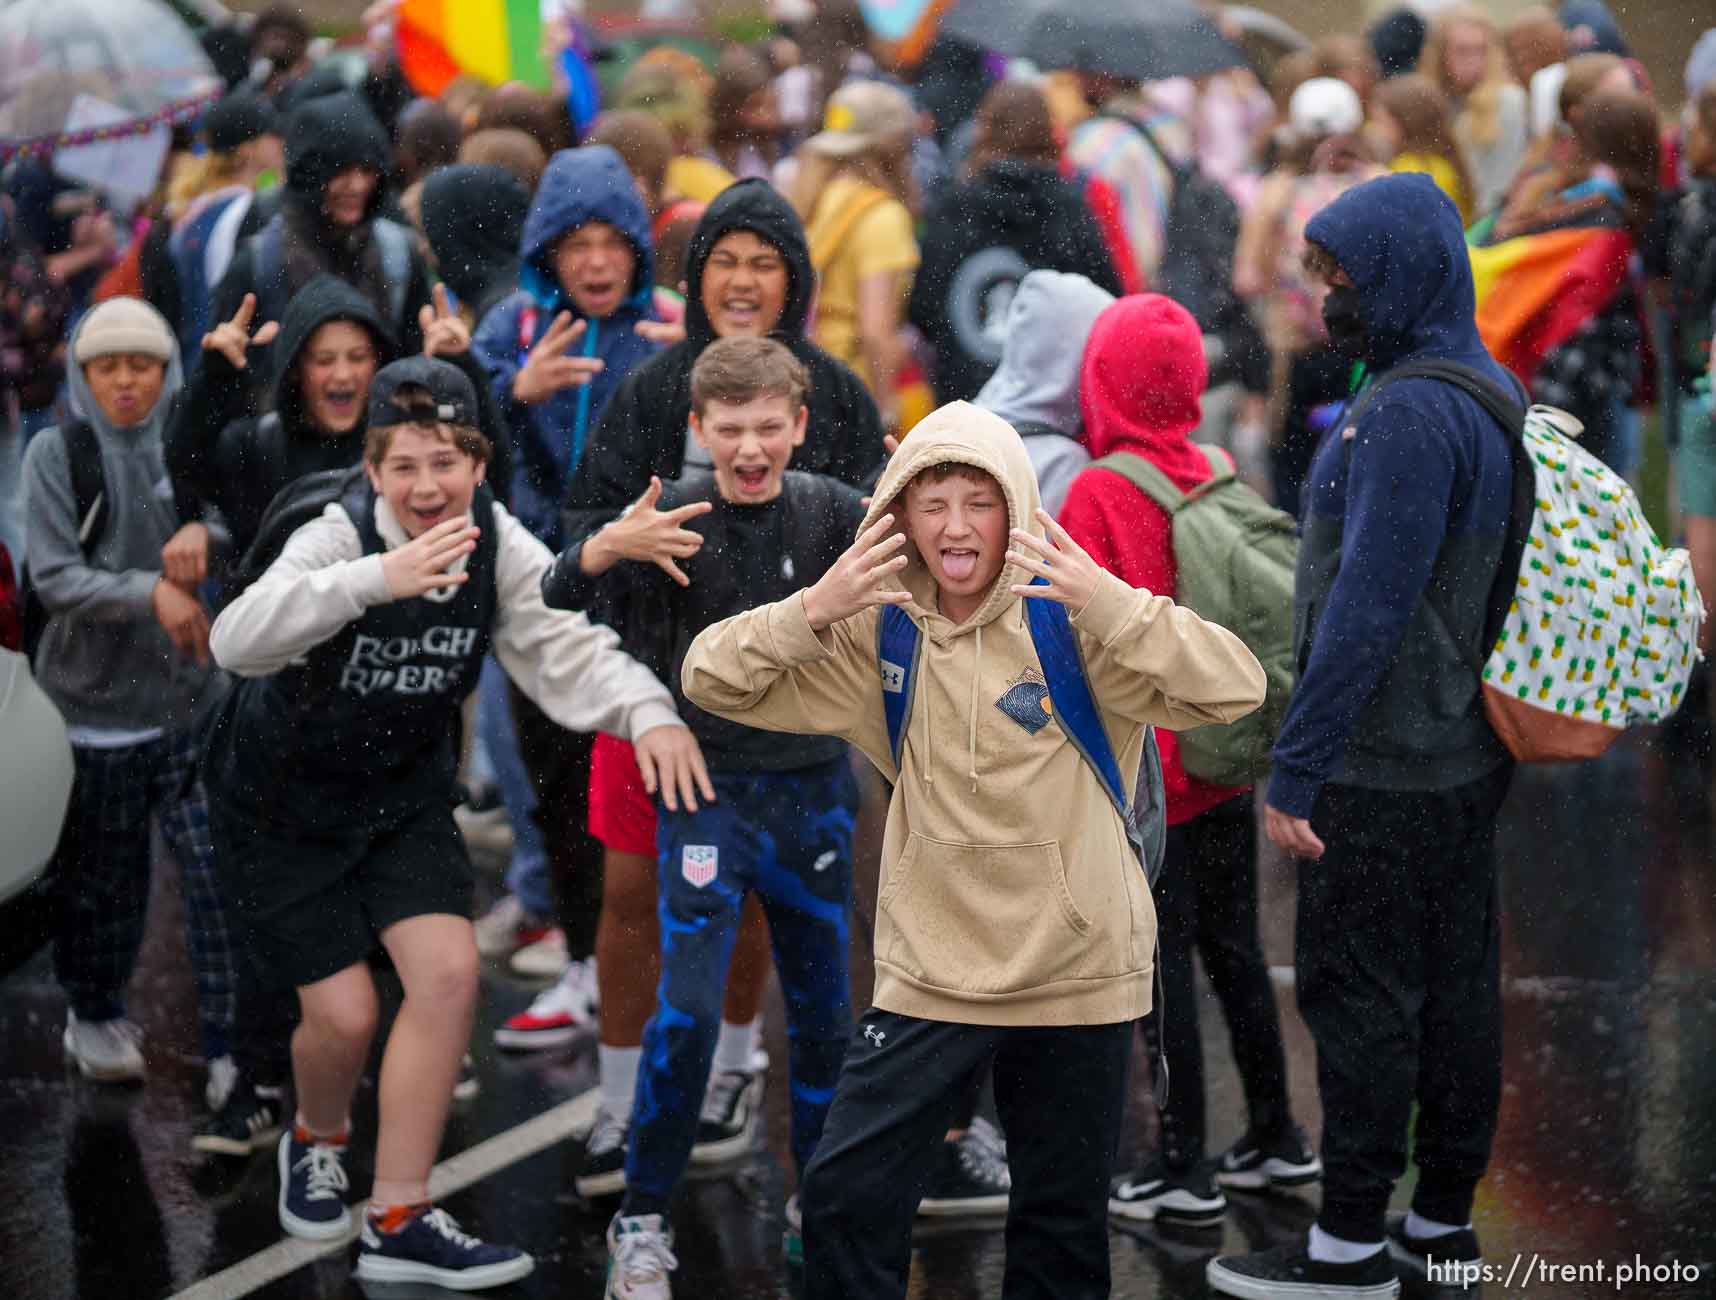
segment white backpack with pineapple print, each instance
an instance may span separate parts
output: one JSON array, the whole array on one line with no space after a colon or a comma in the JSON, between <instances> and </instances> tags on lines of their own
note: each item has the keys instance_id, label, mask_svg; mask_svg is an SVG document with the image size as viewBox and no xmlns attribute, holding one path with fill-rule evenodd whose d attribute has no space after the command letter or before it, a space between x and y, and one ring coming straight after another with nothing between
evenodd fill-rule
<instances>
[{"instance_id":1,"label":"white backpack with pineapple print","mask_svg":"<svg viewBox=\"0 0 1716 1300\"><path fill-rule=\"evenodd\" d=\"M1564 410L1538 405L1527 410L1482 373L1448 362L1416 362L1379 376L1366 398L1396 378L1433 378L1456 385L1478 400L1512 436L1514 483L1508 537L1486 617L1487 659L1472 650L1469 664L1481 675L1486 718L1512 755L1521 761L1570 761L1599 756L1629 727L1663 721L1679 707L1698 654L1698 636L1706 614L1685 549L1664 547L1649 525L1629 484L1575 441L1584 426ZM1433 591L1428 601L1453 626Z\"/></svg>"}]
</instances>

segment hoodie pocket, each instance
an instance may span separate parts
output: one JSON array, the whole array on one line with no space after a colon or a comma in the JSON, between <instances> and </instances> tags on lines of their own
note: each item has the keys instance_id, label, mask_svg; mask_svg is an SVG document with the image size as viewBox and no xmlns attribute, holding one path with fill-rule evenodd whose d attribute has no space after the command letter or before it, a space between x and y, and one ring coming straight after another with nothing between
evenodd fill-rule
<instances>
[{"instance_id":1,"label":"hoodie pocket","mask_svg":"<svg viewBox=\"0 0 1716 1300\"><path fill-rule=\"evenodd\" d=\"M1100 978L1114 974L1112 956L1091 938L1092 922L1079 908L1070 891L1058 844L1054 841L1007 846L959 844L912 833L877 904L888 933L877 935L883 961L924 985L974 994L995 995L1015 993L1065 979Z\"/></svg>"}]
</instances>

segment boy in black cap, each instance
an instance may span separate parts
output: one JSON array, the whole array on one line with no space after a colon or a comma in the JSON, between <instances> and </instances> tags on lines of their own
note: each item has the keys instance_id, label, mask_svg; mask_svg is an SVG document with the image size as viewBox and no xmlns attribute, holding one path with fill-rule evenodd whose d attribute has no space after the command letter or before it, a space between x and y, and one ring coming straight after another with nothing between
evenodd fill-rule
<instances>
[{"instance_id":1,"label":"boy in black cap","mask_svg":"<svg viewBox=\"0 0 1716 1300\"><path fill-rule=\"evenodd\" d=\"M544 606L539 585L552 557L492 497L484 482L490 444L476 429L476 393L462 372L438 359L415 357L386 366L371 385L364 464L336 502L290 537L277 561L218 618L209 639L216 661L242 678L215 724L205 764L222 875L253 950L276 979L297 989L304 1020L292 1041L298 1116L279 1144L280 1222L291 1235L336 1240L349 1230L343 1158L350 1100L376 1028L378 1007L366 960L378 941L390 953L406 992L383 1057L374 1189L362 1233L357 1275L371 1281L418 1281L470 1290L524 1277L533 1261L520 1250L477 1242L429 1202L427 1186L475 1005L478 959L471 927L471 869L452 816L458 710L491 646L507 673L563 727L616 730L633 738L648 775L709 794L700 756L663 686L620 651L614 633Z\"/></svg>"}]
</instances>

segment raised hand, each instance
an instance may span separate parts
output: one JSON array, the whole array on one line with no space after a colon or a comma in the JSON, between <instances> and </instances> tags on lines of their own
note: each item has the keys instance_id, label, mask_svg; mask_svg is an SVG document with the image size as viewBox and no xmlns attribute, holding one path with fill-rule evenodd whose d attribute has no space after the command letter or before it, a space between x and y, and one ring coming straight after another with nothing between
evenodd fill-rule
<instances>
[{"instance_id":1,"label":"raised hand","mask_svg":"<svg viewBox=\"0 0 1716 1300\"><path fill-rule=\"evenodd\" d=\"M686 337L686 327L683 319L677 322L641 321L634 326L634 332L647 341L665 347L681 341Z\"/></svg>"},{"instance_id":2,"label":"raised hand","mask_svg":"<svg viewBox=\"0 0 1716 1300\"><path fill-rule=\"evenodd\" d=\"M199 599L163 576L155 585L152 595L152 609L157 620L166 632L178 653L194 660L200 667L209 664L209 638L210 624L207 612Z\"/></svg>"},{"instance_id":3,"label":"raised hand","mask_svg":"<svg viewBox=\"0 0 1716 1300\"><path fill-rule=\"evenodd\" d=\"M1046 584L1015 584L1010 589L1014 594L1029 598L1053 600L1064 605L1074 614L1081 612L1094 593L1104 571L1046 511L1039 509L1035 516L1049 534L1045 540L1020 529L1011 530L1012 548L1006 555L1007 561L1046 580Z\"/></svg>"},{"instance_id":4,"label":"raised hand","mask_svg":"<svg viewBox=\"0 0 1716 1300\"><path fill-rule=\"evenodd\" d=\"M581 320L574 322L570 312L560 312L544 335L532 346L524 364L515 375L512 388L513 395L520 403L535 404L548 400L565 388L584 385L604 369L605 363L598 358L566 355L568 349L576 345L586 332L586 323Z\"/></svg>"},{"instance_id":5,"label":"raised hand","mask_svg":"<svg viewBox=\"0 0 1716 1300\"><path fill-rule=\"evenodd\" d=\"M689 586L691 582L675 561L695 554L703 546L703 536L682 526L686 521L713 509L713 502L696 502L664 512L656 509L662 490L660 478L653 475L648 488L624 513L587 541L580 555L580 566L587 575L597 576L621 559L657 564L681 586Z\"/></svg>"},{"instance_id":6,"label":"raised hand","mask_svg":"<svg viewBox=\"0 0 1716 1300\"><path fill-rule=\"evenodd\" d=\"M905 568L910 557L899 552L907 540L904 533L889 535L895 516L886 514L864 531L818 582L804 592L803 605L811 627L818 632L865 609L884 604L903 604L911 598L907 591L883 587L883 580Z\"/></svg>"},{"instance_id":7,"label":"raised hand","mask_svg":"<svg viewBox=\"0 0 1716 1300\"><path fill-rule=\"evenodd\" d=\"M256 294L247 293L234 316L229 320L220 324L203 336L201 346L204 352L219 352L233 369L242 370L247 369L247 352L249 348L268 345L279 332L278 322L264 322L252 335L251 326L257 307Z\"/></svg>"},{"instance_id":8,"label":"raised hand","mask_svg":"<svg viewBox=\"0 0 1716 1300\"><path fill-rule=\"evenodd\" d=\"M451 566L474 550L480 531L464 516L441 522L406 544L386 552L382 559L382 568L390 595L396 600L420 596L432 590L464 584L468 579L469 571L450 572Z\"/></svg>"},{"instance_id":9,"label":"raised hand","mask_svg":"<svg viewBox=\"0 0 1716 1300\"><path fill-rule=\"evenodd\" d=\"M426 304L420 309L419 323L423 341L422 355L426 357L463 354L469 349L471 341L470 330L452 307L445 286L438 283L433 290L433 306Z\"/></svg>"}]
</instances>

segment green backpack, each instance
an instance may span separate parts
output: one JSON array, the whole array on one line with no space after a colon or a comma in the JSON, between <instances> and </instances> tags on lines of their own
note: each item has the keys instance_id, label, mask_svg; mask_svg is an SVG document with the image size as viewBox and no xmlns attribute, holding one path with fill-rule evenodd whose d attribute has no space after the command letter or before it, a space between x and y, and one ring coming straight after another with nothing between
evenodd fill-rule
<instances>
[{"instance_id":1,"label":"green backpack","mask_svg":"<svg viewBox=\"0 0 1716 1300\"><path fill-rule=\"evenodd\" d=\"M1207 725L1178 734L1179 752L1187 774L1216 785L1248 786L1268 774L1272 746L1285 714L1294 679L1293 594L1298 541L1294 518L1270 506L1237 478L1218 448L1200 444L1214 477L1189 493L1181 493L1157 467L1134 453L1116 452L1093 463L1124 477L1170 515L1177 576L1177 603L1238 635L1263 666L1267 679L1266 698L1259 708L1234 723Z\"/></svg>"}]
</instances>

